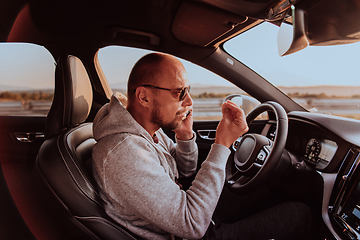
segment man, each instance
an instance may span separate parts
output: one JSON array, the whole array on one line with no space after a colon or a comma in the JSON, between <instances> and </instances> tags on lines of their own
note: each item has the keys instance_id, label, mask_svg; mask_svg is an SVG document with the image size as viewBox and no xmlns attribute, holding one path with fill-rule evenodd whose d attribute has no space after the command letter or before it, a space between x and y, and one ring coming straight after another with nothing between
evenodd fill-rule
<instances>
[{"instance_id":1,"label":"man","mask_svg":"<svg viewBox=\"0 0 360 240\"><path fill-rule=\"evenodd\" d=\"M94 176L100 187L100 194L105 203L104 207L109 216L140 237L148 239L171 239L175 236L188 239L198 239L203 237L209 227L215 209L224 185L226 162L230 153L229 148L234 141L248 130L244 114L240 108L231 102L227 102L222 105L222 118L217 129L215 142L212 146L207 158L202 165L190 187L187 191L182 190L176 179L193 175L196 171L198 150L195 141L196 136L192 129L192 100L189 93L189 85L184 67L177 59L169 55L157 53L152 53L139 60L133 68L128 81L128 101L126 110L114 95L108 104L101 108L94 120L94 136L97 142L93 150ZM176 133L176 144L164 134L161 128L170 128Z\"/></svg>"}]
</instances>

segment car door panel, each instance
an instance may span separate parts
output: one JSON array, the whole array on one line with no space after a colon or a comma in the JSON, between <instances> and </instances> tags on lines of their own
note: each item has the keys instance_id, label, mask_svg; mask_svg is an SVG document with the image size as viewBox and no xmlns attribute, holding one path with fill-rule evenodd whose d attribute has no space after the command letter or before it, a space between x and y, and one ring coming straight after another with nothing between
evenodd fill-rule
<instances>
[{"instance_id":1,"label":"car door panel","mask_svg":"<svg viewBox=\"0 0 360 240\"><path fill-rule=\"evenodd\" d=\"M198 163L199 167L203 161L205 161L212 144L214 143L216 130L219 121L195 121L193 125L193 129L195 132L197 136L196 142L197 142L199 153Z\"/></svg>"},{"instance_id":2,"label":"car door panel","mask_svg":"<svg viewBox=\"0 0 360 240\"><path fill-rule=\"evenodd\" d=\"M0 186L1 195L0 202L0 239L10 239L9 235L14 239L35 239L33 233L34 229L29 230L29 223L36 225L41 218L41 212L37 211L39 204L36 192L34 190L32 175L33 164L39 148L43 141L44 137L43 133L44 131L45 117L0 116Z\"/></svg>"},{"instance_id":3,"label":"car door panel","mask_svg":"<svg viewBox=\"0 0 360 240\"><path fill-rule=\"evenodd\" d=\"M38 150L40 146L44 140L44 135L45 117L35 117L13 116L0 116L0 151L1 163L7 160L10 161L26 161L35 158Z\"/></svg>"}]
</instances>

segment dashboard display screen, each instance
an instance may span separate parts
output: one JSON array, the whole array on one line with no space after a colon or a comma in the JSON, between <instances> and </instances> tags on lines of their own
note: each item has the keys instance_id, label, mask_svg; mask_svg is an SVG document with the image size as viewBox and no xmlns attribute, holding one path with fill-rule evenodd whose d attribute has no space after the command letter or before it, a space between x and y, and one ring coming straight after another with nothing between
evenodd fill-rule
<instances>
[{"instance_id":1,"label":"dashboard display screen","mask_svg":"<svg viewBox=\"0 0 360 240\"><path fill-rule=\"evenodd\" d=\"M337 199L333 206L335 206L332 211L333 215L333 219L340 227L342 233L350 239L360 239L360 174L360 170L359 166L360 160L360 153L356 150L350 150L346 158L346 159L350 159L351 163L347 170L343 173L342 178L342 190L337 195Z\"/></svg>"},{"instance_id":2,"label":"dashboard display screen","mask_svg":"<svg viewBox=\"0 0 360 240\"><path fill-rule=\"evenodd\" d=\"M338 147L336 143L336 142L326 139L321 139L313 138L308 141L305 151L305 155L304 155L307 160L318 165L319 166L324 167L331 161L334 156L336 152Z\"/></svg>"},{"instance_id":3,"label":"dashboard display screen","mask_svg":"<svg viewBox=\"0 0 360 240\"><path fill-rule=\"evenodd\" d=\"M358 206L355 208L354 209L352 212L353 215L358 219L360 219L360 210L358 208Z\"/></svg>"},{"instance_id":4,"label":"dashboard display screen","mask_svg":"<svg viewBox=\"0 0 360 240\"><path fill-rule=\"evenodd\" d=\"M358 184L355 190L351 195L348 201L340 214L340 217L348 224L358 233L360 233L360 184Z\"/></svg>"},{"instance_id":5,"label":"dashboard display screen","mask_svg":"<svg viewBox=\"0 0 360 240\"><path fill-rule=\"evenodd\" d=\"M327 161L328 162L332 159L336 152L337 148L337 144L334 142L330 140L325 140L327 139L320 141L321 145L321 149L318 157L323 160Z\"/></svg>"}]
</instances>

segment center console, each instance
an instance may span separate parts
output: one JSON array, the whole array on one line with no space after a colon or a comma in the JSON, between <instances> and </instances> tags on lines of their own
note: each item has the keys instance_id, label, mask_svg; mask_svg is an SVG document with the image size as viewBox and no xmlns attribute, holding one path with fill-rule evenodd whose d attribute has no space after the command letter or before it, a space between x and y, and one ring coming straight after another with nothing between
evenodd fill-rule
<instances>
[{"instance_id":1,"label":"center console","mask_svg":"<svg viewBox=\"0 0 360 240\"><path fill-rule=\"evenodd\" d=\"M351 149L348 153L346 158L344 162L351 163L344 167L345 169L340 175L341 178L338 181L336 198L332 209L330 209L330 217L334 223L335 227L341 235L345 235L349 239L360 239L360 165L360 151L355 149Z\"/></svg>"}]
</instances>

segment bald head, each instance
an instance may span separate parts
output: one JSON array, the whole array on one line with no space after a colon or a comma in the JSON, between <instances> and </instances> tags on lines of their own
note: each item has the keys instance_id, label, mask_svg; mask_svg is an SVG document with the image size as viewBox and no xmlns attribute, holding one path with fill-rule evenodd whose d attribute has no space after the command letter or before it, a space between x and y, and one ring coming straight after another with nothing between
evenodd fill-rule
<instances>
[{"instance_id":1,"label":"bald head","mask_svg":"<svg viewBox=\"0 0 360 240\"><path fill-rule=\"evenodd\" d=\"M136 88L140 86L145 84L156 85L161 84L159 76L163 74L167 71L171 71L171 68L177 68L179 67L183 69L183 66L179 60L172 56L167 54L157 53L151 53L146 55L139 59L132 69L129 77L128 84L128 98L130 101L133 100Z\"/></svg>"},{"instance_id":2,"label":"bald head","mask_svg":"<svg viewBox=\"0 0 360 240\"><path fill-rule=\"evenodd\" d=\"M128 100L126 108L135 120L153 136L159 128L178 129L184 120L188 118L187 124L190 120L192 127L192 115L186 115L191 109L193 102L189 93L189 84L184 66L178 59L168 54L156 53L151 53L141 58L134 66L130 74L128 82ZM193 135L192 131L184 131L186 136ZM184 135L182 130L175 134ZM189 138L183 137L183 139L191 139Z\"/></svg>"}]
</instances>

